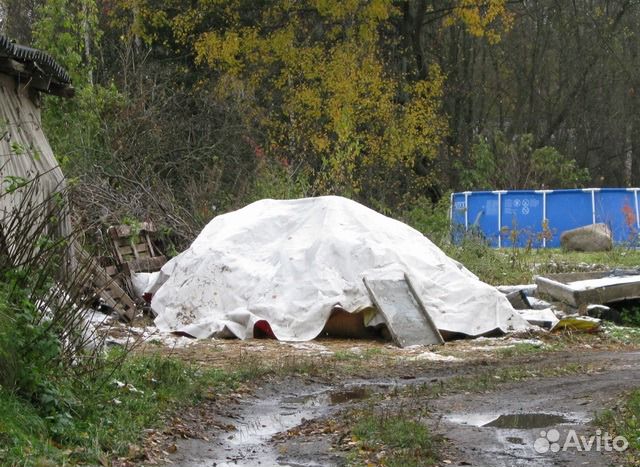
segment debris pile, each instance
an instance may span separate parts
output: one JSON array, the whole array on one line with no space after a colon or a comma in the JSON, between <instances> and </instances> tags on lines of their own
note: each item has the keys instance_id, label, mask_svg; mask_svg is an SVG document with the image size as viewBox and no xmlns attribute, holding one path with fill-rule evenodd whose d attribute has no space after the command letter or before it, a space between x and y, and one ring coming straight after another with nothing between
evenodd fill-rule
<instances>
[{"instance_id":1,"label":"debris pile","mask_svg":"<svg viewBox=\"0 0 640 467\"><path fill-rule=\"evenodd\" d=\"M381 334L392 338L399 347L435 344L457 337L492 336L539 327L549 330L596 331L602 318L609 319L614 312L604 304L616 300L640 297L640 275L635 270L557 274L536 278L536 284L494 287L485 284L460 264L450 258L418 231L345 198L330 196L286 201L264 200L213 219L188 249L167 263L154 247L150 237L152 225L137 230L126 226L111 227L114 265L103 271L134 297L150 299L157 331L198 338L221 337L247 338L263 336L274 337L283 341L307 341L319 336L361 337Z\"/></svg>"},{"instance_id":2,"label":"debris pile","mask_svg":"<svg viewBox=\"0 0 640 467\"><path fill-rule=\"evenodd\" d=\"M618 269L609 271L585 272L553 274L535 277L535 284L497 287L514 305L520 315L531 323L554 331L569 330L584 332L593 332L598 330L602 319L619 322L619 314L613 306L617 304L640 299L640 271L635 269Z\"/></svg>"},{"instance_id":3,"label":"debris pile","mask_svg":"<svg viewBox=\"0 0 640 467\"><path fill-rule=\"evenodd\" d=\"M513 308L507 299L493 287L484 283L460 264L450 258L418 231L401 222L392 219L345 198L329 196L294 200L261 200L237 211L215 217L204 229L190 248L167 263L150 291L155 291L151 304L157 326L162 331L178 332L199 338L235 336L242 339L252 337L259 332L289 341L306 341L320 335L332 316L340 312L359 314L363 326L374 328L388 323L391 314L400 319L393 322L392 334L399 344L412 324L428 326L426 318L420 315L422 307L444 339L462 335L475 336L529 329L530 325ZM365 278L368 282L389 281L406 291L411 283L415 291L401 301L408 305L384 304L384 312L376 306L364 283Z\"/></svg>"}]
</instances>

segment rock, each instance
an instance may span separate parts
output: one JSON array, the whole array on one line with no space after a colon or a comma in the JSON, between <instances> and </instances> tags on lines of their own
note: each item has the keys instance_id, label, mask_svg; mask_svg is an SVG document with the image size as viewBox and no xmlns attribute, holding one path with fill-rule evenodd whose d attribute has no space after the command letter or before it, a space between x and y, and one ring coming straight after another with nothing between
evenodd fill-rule
<instances>
[{"instance_id":1,"label":"rock","mask_svg":"<svg viewBox=\"0 0 640 467\"><path fill-rule=\"evenodd\" d=\"M606 251L611 250L613 245L612 240L612 236L610 228L604 223L589 225L566 231L561 234L560 240L561 246L564 250L573 251Z\"/></svg>"}]
</instances>

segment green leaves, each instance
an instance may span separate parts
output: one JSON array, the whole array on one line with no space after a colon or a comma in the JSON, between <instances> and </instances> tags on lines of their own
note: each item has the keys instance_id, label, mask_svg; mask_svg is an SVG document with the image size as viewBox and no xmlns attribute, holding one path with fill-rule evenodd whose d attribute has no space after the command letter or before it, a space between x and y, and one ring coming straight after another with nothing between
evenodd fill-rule
<instances>
[{"instance_id":1,"label":"green leaves","mask_svg":"<svg viewBox=\"0 0 640 467\"><path fill-rule=\"evenodd\" d=\"M98 26L98 8L95 0L45 0L37 11L37 19L34 26L33 34L36 46L45 50L66 67L76 87L92 81L91 73L95 65L95 50L100 41L102 33Z\"/></svg>"},{"instance_id":2,"label":"green leaves","mask_svg":"<svg viewBox=\"0 0 640 467\"><path fill-rule=\"evenodd\" d=\"M2 181L2 185L4 185L4 192L7 194L11 193L21 188L26 186L29 182L29 180L23 177L19 176L5 175ZM0 191L0 197L2 194Z\"/></svg>"},{"instance_id":3,"label":"green leaves","mask_svg":"<svg viewBox=\"0 0 640 467\"><path fill-rule=\"evenodd\" d=\"M488 138L478 137L472 148L470 166L458 164L462 186L466 189L509 189L574 188L582 186L590 180L588 169L578 167L575 160L566 158L555 148L548 146L535 148L533 134L516 135L510 138L500 131L496 131Z\"/></svg>"}]
</instances>

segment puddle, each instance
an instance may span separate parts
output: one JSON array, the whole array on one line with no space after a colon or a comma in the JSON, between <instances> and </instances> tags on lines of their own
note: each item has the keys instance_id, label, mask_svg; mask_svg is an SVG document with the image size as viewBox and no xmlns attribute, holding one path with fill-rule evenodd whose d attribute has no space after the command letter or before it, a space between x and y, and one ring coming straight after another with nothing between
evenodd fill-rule
<instances>
[{"instance_id":1,"label":"puddle","mask_svg":"<svg viewBox=\"0 0 640 467\"><path fill-rule=\"evenodd\" d=\"M300 403L286 402L282 400L261 400L251 406L243 415L244 420L236 425L238 430L228 434L224 443L224 448L226 452L225 459L219 459L216 465L220 467L230 465L235 467L260 465L285 466L289 464L278 462L279 453L274 450L268 443L272 436L280 432L284 432L301 424L304 420L313 418L321 413L323 405L316 394L300 396Z\"/></svg>"},{"instance_id":2,"label":"puddle","mask_svg":"<svg viewBox=\"0 0 640 467\"><path fill-rule=\"evenodd\" d=\"M285 396L263 399L245 399L236 419L231 420L236 429L222 434L210 444L199 440L185 440L179 447L179 451L188 453L188 462L175 460L174 465L182 467L210 466L223 467L252 467L256 466L283 467L321 467L313 462L299 462L289 463L281 459L282 454L269 440L278 433L285 432L302 424L306 420L313 419L328 413L330 404L334 404L334 393L324 389L313 393L291 394ZM335 393L340 400L351 400L359 397L359 390L346 390Z\"/></svg>"},{"instance_id":3,"label":"puddle","mask_svg":"<svg viewBox=\"0 0 640 467\"><path fill-rule=\"evenodd\" d=\"M282 400L286 407L298 408L299 406L312 407L343 404L352 401L366 399L370 394L370 389L360 386L344 389L291 397L287 397Z\"/></svg>"},{"instance_id":4,"label":"puddle","mask_svg":"<svg viewBox=\"0 0 640 467\"><path fill-rule=\"evenodd\" d=\"M362 387L355 387L355 388L338 391L330 392L329 397L330 403L333 405L345 403L354 400L361 400L369 397L369 392L366 388Z\"/></svg>"},{"instance_id":5,"label":"puddle","mask_svg":"<svg viewBox=\"0 0 640 467\"><path fill-rule=\"evenodd\" d=\"M491 465L497 467L542 467L563 465L572 466L581 465L569 462L561 464L548 461L553 460L536 450L535 446L543 430L548 430L548 427L555 427L559 433L564 434L575 425L588 420L586 413L574 412L569 413L555 412L504 413L496 412L482 412L480 413L461 413L448 415L444 418L458 426L449 427L449 432L456 433L451 439L464 440L464 444L472 445L471 451L478 449L486 456L491 457L491 462L472 462L476 465ZM475 456L475 451L469 456Z\"/></svg>"},{"instance_id":6,"label":"puddle","mask_svg":"<svg viewBox=\"0 0 640 467\"><path fill-rule=\"evenodd\" d=\"M504 429L529 429L542 428L559 424L570 422L568 418L563 415L542 413L525 413L523 414L508 414L502 415L488 423L481 426L486 427L492 427Z\"/></svg>"},{"instance_id":7,"label":"puddle","mask_svg":"<svg viewBox=\"0 0 640 467\"><path fill-rule=\"evenodd\" d=\"M541 428L580 421L580 417L559 414L547 413L521 413L517 414L462 414L452 415L446 418L454 423L479 427L489 427L512 430L528 430Z\"/></svg>"}]
</instances>

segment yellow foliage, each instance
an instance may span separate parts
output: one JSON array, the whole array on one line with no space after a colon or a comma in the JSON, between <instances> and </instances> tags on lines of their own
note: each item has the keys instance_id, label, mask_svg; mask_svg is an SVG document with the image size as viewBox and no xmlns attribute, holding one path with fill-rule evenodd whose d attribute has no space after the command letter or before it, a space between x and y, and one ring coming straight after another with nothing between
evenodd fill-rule
<instances>
[{"instance_id":1,"label":"yellow foliage","mask_svg":"<svg viewBox=\"0 0 640 467\"><path fill-rule=\"evenodd\" d=\"M220 95L241 91L255 93L256 112L264 126L270 140L267 150L278 160L285 160L314 174L316 192L333 192L348 195L384 187L391 171L406 171L415 164L417 157L434 157L446 129L446 120L440 109L444 77L437 67L432 67L427 80L407 84L402 77L390 74L378 47L381 31L401 13L390 0L315 0L270 2L252 10L249 18L241 0L199 0L196 5L173 17L171 25L177 42L193 46L196 62L212 68L212 84ZM409 98L401 101L397 98L400 91Z\"/></svg>"},{"instance_id":2,"label":"yellow foliage","mask_svg":"<svg viewBox=\"0 0 640 467\"><path fill-rule=\"evenodd\" d=\"M501 40L501 33L509 31L513 25L514 15L506 8L507 0L456 0L456 5L452 15L445 17L443 25L450 26L459 22L463 23L469 33L477 37L486 37L489 43L495 44Z\"/></svg>"},{"instance_id":3,"label":"yellow foliage","mask_svg":"<svg viewBox=\"0 0 640 467\"><path fill-rule=\"evenodd\" d=\"M231 31L221 35L215 32L207 32L201 35L197 42L194 45L196 53L196 61L200 63L204 61L212 67L219 63L223 65L230 70L239 71L243 64L239 57L241 46L241 37L237 32Z\"/></svg>"}]
</instances>

